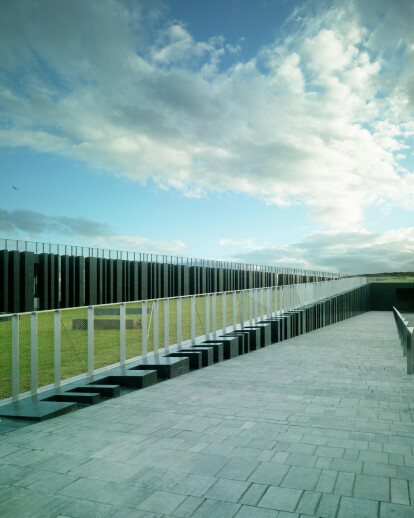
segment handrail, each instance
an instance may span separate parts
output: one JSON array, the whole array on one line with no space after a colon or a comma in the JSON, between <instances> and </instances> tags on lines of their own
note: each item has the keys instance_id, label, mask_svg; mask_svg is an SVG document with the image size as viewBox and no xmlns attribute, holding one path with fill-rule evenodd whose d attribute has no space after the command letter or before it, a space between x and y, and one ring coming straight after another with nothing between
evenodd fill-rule
<instances>
[{"instance_id":1,"label":"handrail","mask_svg":"<svg viewBox=\"0 0 414 518\"><path fill-rule=\"evenodd\" d=\"M410 327L408 322L394 306L392 308L399 336L400 341L403 348L403 353L404 357L407 357L407 374L414 374L414 327Z\"/></svg>"},{"instance_id":2,"label":"handrail","mask_svg":"<svg viewBox=\"0 0 414 518\"><path fill-rule=\"evenodd\" d=\"M366 278L355 277L327 281L207 294L62 309L0 315L0 334L5 352L0 383L0 404L6 403L5 399L15 401L30 394L34 396L47 389L60 387L74 380L95 374L116 366L127 364L150 354L167 353L173 348L180 350L184 345L191 344L202 338L216 338L217 333L230 331L244 326L248 321L251 326L259 320L279 315L348 293L366 285ZM335 306L335 314L341 311L350 316L352 303L351 299L341 309ZM102 312L98 309L111 306L115 312Z\"/></svg>"}]
</instances>

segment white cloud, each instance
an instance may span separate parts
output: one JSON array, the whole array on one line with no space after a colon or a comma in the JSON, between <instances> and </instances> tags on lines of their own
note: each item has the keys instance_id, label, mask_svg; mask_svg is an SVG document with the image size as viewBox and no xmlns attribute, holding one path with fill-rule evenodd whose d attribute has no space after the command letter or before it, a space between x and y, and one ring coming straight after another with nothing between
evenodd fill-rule
<instances>
[{"instance_id":1,"label":"white cloud","mask_svg":"<svg viewBox=\"0 0 414 518\"><path fill-rule=\"evenodd\" d=\"M26 239L26 235L30 236L29 240L51 240L51 236L55 236L59 244L62 239L69 239L71 244L76 243L85 246L109 249L165 254L182 255L186 250L186 245L181 241L155 241L144 237L120 235L115 232L110 225L104 224L82 217L49 216L39 212L23 210L8 211L0 208L0 231L9 237L16 236L16 239Z\"/></svg>"},{"instance_id":2,"label":"white cloud","mask_svg":"<svg viewBox=\"0 0 414 518\"><path fill-rule=\"evenodd\" d=\"M380 199L409 208L414 207L414 172L398 163L413 138L414 60L412 23L414 16L410 2L332 2L331 9L306 18L307 9L297 10L294 17L301 28L281 41L271 42L248 62L240 61L241 51L219 37L199 42L180 21L168 21L163 25L144 11L145 3L137 2L133 11L120 1L104 0L98 3L78 1L58 3L49 0L3 1L0 28L0 54L1 72L0 108L5 115L6 127L0 131L0 145L8 147L28 146L41 152L60 153L144 183L150 177L162 187L180 190L187 196L199 197L209 190L230 190L249 194L282 207L294 203L307 204L313 217L331 227L346 227L362 220L365 208ZM219 64L224 55L233 59L233 65L224 70Z\"/></svg>"},{"instance_id":3,"label":"white cloud","mask_svg":"<svg viewBox=\"0 0 414 518\"><path fill-rule=\"evenodd\" d=\"M371 232L361 228L355 228L349 231L332 231L315 232L307 237L303 242L280 246L257 247L249 252L240 252L234 255L237 259L250 263L280 266L284 266L325 271L336 271L353 274L410 271L414 271L414 227L406 227L388 231L382 234Z\"/></svg>"}]
</instances>

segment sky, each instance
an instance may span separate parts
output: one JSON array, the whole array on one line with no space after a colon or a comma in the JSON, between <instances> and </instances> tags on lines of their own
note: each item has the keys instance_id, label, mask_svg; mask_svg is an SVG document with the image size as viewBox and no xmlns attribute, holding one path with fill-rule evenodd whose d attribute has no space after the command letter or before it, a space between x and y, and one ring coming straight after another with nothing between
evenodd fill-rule
<instances>
[{"instance_id":1,"label":"sky","mask_svg":"<svg viewBox=\"0 0 414 518\"><path fill-rule=\"evenodd\" d=\"M259 264L357 274L414 270L414 3L410 0L319 1L261 0L2 0L0 6L0 238L20 239Z\"/></svg>"}]
</instances>

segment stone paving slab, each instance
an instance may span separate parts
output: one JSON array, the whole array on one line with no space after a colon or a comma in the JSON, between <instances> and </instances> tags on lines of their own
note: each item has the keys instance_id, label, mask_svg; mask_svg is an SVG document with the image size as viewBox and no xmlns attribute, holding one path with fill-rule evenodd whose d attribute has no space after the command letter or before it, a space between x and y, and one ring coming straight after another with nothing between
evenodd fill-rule
<instances>
[{"instance_id":1,"label":"stone paving slab","mask_svg":"<svg viewBox=\"0 0 414 518\"><path fill-rule=\"evenodd\" d=\"M371 312L191 373L55 419L8 432L0 437L0 517L75 518L178 518L182 517L253 518L319 517L328 518L378 518L414 516L414 378L406 374L405 363L391 312Z\"/></svg>"}]
</instances>

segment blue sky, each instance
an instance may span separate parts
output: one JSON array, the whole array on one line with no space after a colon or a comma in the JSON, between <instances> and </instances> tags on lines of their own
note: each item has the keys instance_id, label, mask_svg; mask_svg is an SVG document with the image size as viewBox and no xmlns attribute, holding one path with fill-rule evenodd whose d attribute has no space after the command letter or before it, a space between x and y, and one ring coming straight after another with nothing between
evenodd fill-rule
<instances>
[{"instance_id":1,"label":"blue sky","mask_svg":"<svg viewBox=\"0 0 414 518\"><path fill-rule=\"evenodd\" d=\"M414 3L407 1L367 0L363 2L258 0L90 1L70 0L3 0L0 12L0 237L99 247L355 273L414 270L414 117Z\"/></svg>"}]
</instances>

